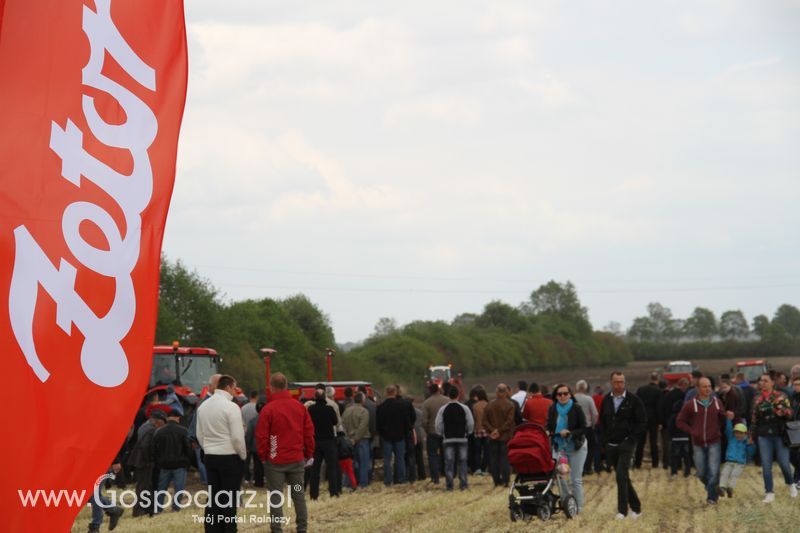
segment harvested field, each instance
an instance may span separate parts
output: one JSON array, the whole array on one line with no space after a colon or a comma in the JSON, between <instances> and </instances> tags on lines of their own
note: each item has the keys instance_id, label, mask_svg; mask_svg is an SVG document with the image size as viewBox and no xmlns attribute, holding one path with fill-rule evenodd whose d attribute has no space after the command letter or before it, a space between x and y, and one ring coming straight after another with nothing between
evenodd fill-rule
<instances>
[{"instance_id":1,"label":"harvested field","mask_svg":"<svg viewBox=\"0 0 800 533\"><path fill-rule=\"evenodd\" d=\"M464 379L467 390L477 384L483 384L489 391L493 391L494 385L501 382L514 386L518 380L523 379L529 382L534 381L542 385L551 386L558 383L566 383L573 387L577 379L586 379L593 388L596 384L601 384L607 387L610 371L619 369L615 367L578 367L559 370L550 370L535 372L506 373L493 376L482 376L476 379L466 375ZM655 371L661 371L668 361L634 361L622 368L626 375L628 387L635 390L639 386L647 383L650 372ZM718 376L722 373L729 372L731 368L735 366L737 359L710 360L696 360L692 362L702 371L713 376ZM800 359L793 357L776 357L768 360L776 370L784 372L788 375L791 366L800 363Z\"/></svg>"},{"instance_id":2,"label":"harvested field","mask_svg":"<svg viewBox=\"0 0 800 533\"><path fill-rule=\"evenodd\" d=\"M797 531L800 523L800 498L791 501L785 486L776 484L776 502L762 505L763 485L759 468L749 465L741 476L734 499L723 498L716 507L706 506L704 489L696 478L670 478L664 470L647 468L632 472L633 481L643 503L643 516L637 520L615 521L616 505L616 488L612 474L593 475L585 478L586 504L583 514L574 520L567 520L563 514L554 515L549 522L513 523L509 521L507 490L493 489L490 476L471 476L469 490L448 493L425 482L388 488L376 483L365 490L331 499L325 495L315 502L309 502L310 531L339 532L517 532L533 530L573 532L600 531L696 532ZM195 522L192 515L203 514L201 509L190 508L177 513L169 512L153 518L131 518L128 510L115 531L148 533L156 530L160 533L202 531L202 526ZM251 515L257 518L267 515L265 509L247 509L238 513L247 520L239 527L239 531L266 531L266 526L247 523ZM90 512L87 508L81 512L72 529L75 533L87 531ZM266 503L265 494L262 488L255 502ZM776 482L781 478L776 467L775 474Z\"/></svg>"}]
</instances>

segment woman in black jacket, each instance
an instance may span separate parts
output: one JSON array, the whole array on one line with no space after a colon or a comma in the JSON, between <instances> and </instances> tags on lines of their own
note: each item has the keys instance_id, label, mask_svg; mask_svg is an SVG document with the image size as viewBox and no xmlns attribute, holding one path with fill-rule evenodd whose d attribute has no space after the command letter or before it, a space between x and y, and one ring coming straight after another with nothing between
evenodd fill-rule
<instances>
[{"instance_id":1,"label":"woman in black jacket","mask_svg":"<svg viewBox=\"0 0 800 533\"><path fill-rule=\"evenodd\" d=\"M555 387L553 395L555 401L548 410L547 429L553 442L554 449L564 454L569 461L572 492L576 499L579 513L582 511L584 502L582 476L584 464L587 456L587 448L585 436L586 424L586 418L582 408L575 400L571 389L566 384L560 384Z\"/></svg>"}]
</instances>

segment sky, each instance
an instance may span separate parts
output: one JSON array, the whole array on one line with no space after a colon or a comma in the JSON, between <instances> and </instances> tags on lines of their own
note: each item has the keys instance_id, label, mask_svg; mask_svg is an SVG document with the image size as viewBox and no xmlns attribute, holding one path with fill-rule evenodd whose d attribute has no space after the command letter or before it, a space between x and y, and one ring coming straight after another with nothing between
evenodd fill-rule
<instances>
[{"instance_id":1,"label":"sky","mask_svg":"<svg viewBox=\"0 0 800 533\"><path fill-rule=\"evenodd\" d=\"M214 284L226 302L304 293L329 316L338 343L366 339L381 316L395 318L400 326L415 320L450 320L464 312L478 313L493 299L517 305L548 280L573 282L596 330L615 320L626 329L650 302L659 302L684 319L699 305L717 313L740 308L750 321L757 313L771 315L783 302L800 306L800 31L800 3L785 1L590 1L555 2L451 0L390 2L241 0L226 3L192 0L185 2L190 60L188 96L179 145L176 181L164 239L164 252Z\"/></svg>"}]
</instances>

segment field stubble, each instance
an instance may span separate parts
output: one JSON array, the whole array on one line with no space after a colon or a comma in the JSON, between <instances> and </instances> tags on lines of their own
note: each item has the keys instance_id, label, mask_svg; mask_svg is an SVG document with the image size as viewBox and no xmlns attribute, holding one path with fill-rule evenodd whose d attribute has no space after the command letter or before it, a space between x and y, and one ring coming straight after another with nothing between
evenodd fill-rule
<instances>
[{"instance_id":1,"label":"field stubble","mask_svg":"<svg viewBox=\"0 0 800 533\"><path fill-rule=\"evenodd\" d=\"M469 490L448 492L425 481L387 488L378 482L354 494L347 493L338 498L323 497L309 504L310 531L334 532L519 532L532 530L568 532L644 532L715 532L796 531L800 530L800 499L791 500L776 468L776 502L763 505L763 485L759 467L749 465L740 479L733 499L722 498L717 506L705 505L705 492L697 478L670 478L665 470L646 468L632 472L632 478L643 504L643 515L637 520L616 521L616 489L613 472L589 476L584 479L586 502L584 512L572 521L557 513L547 523L534 518L531 522L512 523L508 517L508 490L493 489L490 476L470 476ZM158 531L164 533L202 530L202 525L195 522L192 515L202 515L203 509L190 508L179 512L168 512L153 518L132 518L127 510L116 531L127 533ZM267 526L248 523L250 515L265 516L267 509L240 509L239 515L245 517L245 523L239 524L239 531L267 531ZM89 512L86 508L79 515L71 531L84 532L88 528ZM263 491L255 501L266 502ZM287 512L294 521L294 509ZM295 531L291 524L285 531Z\"/></svg>"}]
</instances>

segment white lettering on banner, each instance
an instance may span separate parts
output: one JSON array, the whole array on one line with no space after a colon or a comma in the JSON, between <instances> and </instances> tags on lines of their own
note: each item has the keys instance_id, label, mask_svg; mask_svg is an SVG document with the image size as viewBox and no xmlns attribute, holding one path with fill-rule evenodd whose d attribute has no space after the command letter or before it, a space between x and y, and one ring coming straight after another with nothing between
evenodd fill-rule
<instances>
[{"instance_id":1,"label":"white lettering on banner","mask_svg":"<svg viewBox=\"0 0 800 533\"><path fill-rule=\"evenodd\" d=\"M57 269L24 225L15 228L15 257L9 296L9 308L12 328L17 342L34 373L44 383L50 375L37 354L33 326L39 285L56 303L56 325L70 336L73 323L84 337L80 360L82 369L89 380L102 387L116 387L128 377L128 360L120 343L132 327L136 310L136 297L131 274L139 258L142 227L141 214L152 198L153 178L148 150L157 135L158 123L153 111L131 91L102 74L106 53L112 58L140 85L152 91L156 90L155 71L138 57L122 36L111 18L110 0L95 0L96 12L84 6L82 28L90 43L90 57L82 72L82 84L102 91L114 98L125 113L127 120L121 124L109 124L100 117L93 97L84 94L81 101L83 114L92 134L105 145L128 150L134 160L131 175L121 174L87 152L83 147L83 131L69 118L64 129L52 121L50 147L62 160L61 176L80 188L81 177L89 180L105 191L121 207L125 222L124 235L109 213L100 206L86 201L75 201L64 209L61 228L67 247L81 265L98 274L115 279L114 301L106 314L100 318L75 290L76 267L62 257ZM84 221L90 222L101 231L107 243L108 250L96 248L81 236L79 228Z\"/></svg>"}]
</instances>

